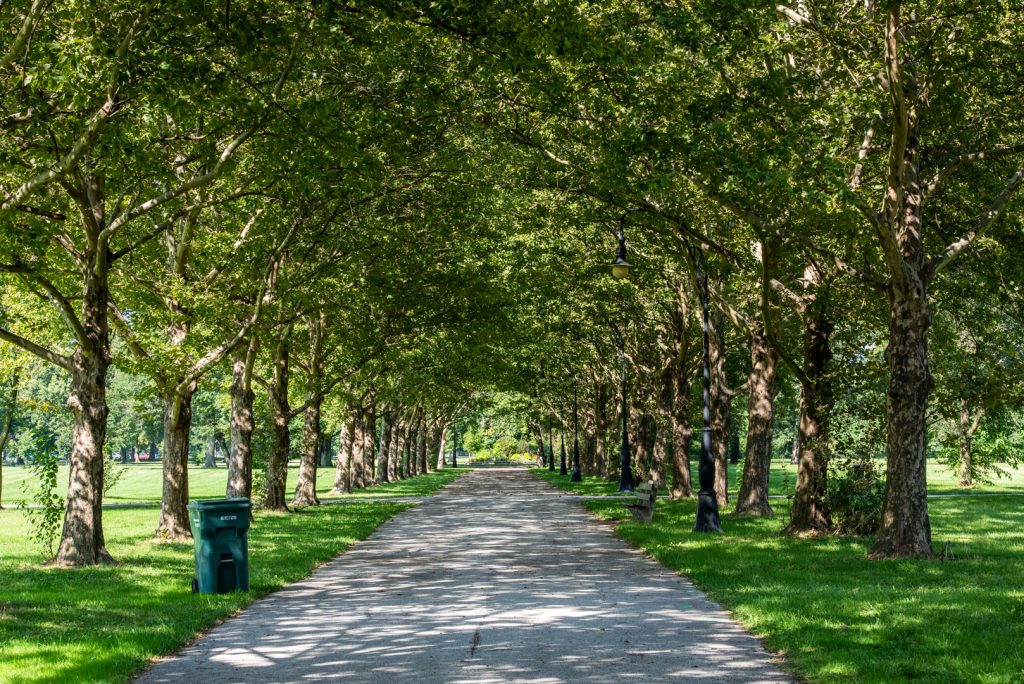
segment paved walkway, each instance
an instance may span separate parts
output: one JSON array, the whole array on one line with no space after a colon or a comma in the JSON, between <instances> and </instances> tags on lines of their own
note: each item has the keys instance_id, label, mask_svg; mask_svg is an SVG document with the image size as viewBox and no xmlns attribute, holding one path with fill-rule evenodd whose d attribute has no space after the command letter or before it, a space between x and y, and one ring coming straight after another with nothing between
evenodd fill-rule
<instances>
[{"instance_id":1,"label":"paved walkway","mask_svg":"<svg viewBox=\"0 0 1024 684\"><path fill-rule=\"evenodd\" d=\"M615 683L624 681L789 682L758 643L692 585L632 549L574 502L524 471L488 469L467 473L416 508L392 518L368 538L303 580L257 602L174 657L160 662L140 677L139 682L445 682Z\"/></svg>"}]
</instances>

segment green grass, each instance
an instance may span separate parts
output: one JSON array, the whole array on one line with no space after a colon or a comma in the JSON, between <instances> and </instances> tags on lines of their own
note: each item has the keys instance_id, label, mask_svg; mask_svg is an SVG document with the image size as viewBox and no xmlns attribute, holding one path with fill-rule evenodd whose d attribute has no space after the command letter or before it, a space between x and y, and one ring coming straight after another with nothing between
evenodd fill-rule
<instances>
[{"instance_id":1,"label":"green grass","mask_svg":"<svg viewBox=\"0 0 1024 684\"><path fill-rule=\"evenodd\" d=\"M604 519L619 521L616 533L666 566L686 576L725 607L771 651L784 655L786 668L811 682L972 682L998 684L1024 681L1024 592L1019 579L1024 560L1024 507L1016 496L941 498L930 502L934 544L940 551L948 540L956 561L869 561L866 555L872 539L834 537L812 540L787 538L778 534L788 516L788 501L773 502L777 515L771 519L746 519L723 516L724 535L691 533L695 512L695 501L660 502L652 525L634 524L620 502L588 501L583 505Z\"/></svg>"},{"instance_id":2,"label":"green grass","mask_svg":"<svg viewBox=\"0 0 1024 684\"><path fill-rule=\"evenodd\" d=\"M159 502L161 497L162 479L162 467L159 463L147 464L124 465L124 474L103 500L107 503L126 503ZM445 469L420 477L373 487L355 492L352 498L376 498L390 496L421 496L452 480L461 469ZM205 469L199 466L189 466L190 499L220 498L224 496L227 476L226 468ZM5 466L2 502L4 506L12 506L23 500L31 502L31 493L26 492L25 485L31 485L35 480L30 468ZM319 497L327 497L334 481L334 467L318 469L317 490ZM288 479L289 495L293 490L299 469L296 463L289 467ZM58 473L58 482L66 484L69 474L68 466L62 466Z\"/></svg>"},{"instance_id":3,"label":"green grass","mask_svg":"<svg viewBox=\"0 0 1024 684\"><path fill-rule=\"evenodd\" d=\"M104 510L104 528L107 545L118 565L80 569L42 568L40 550L27 540L28 528L24 515L12 509L0 512L0 682L15 684L62 681L124 682L155 656L174 652L201 632L256 599L300 578L366 536L388 518L414 504L364 501L349 504L313 507L289 515L257 511L250 533L250 593L208 596L190 594L194 565L192 544L159 544L152 539L159 512L156 508ZM442 471L386 486L392 495L426 495L463 473L462 469Z\"/></svg>"},{"instance_id":4,"label":"green grass","mask_svg":"<svg viewBox=\"0 0 1024 684\"><path fill-rule=\"evenodd\" d=\"M980 484L968 489L960 488L957 474L937 462L930 460L927 464L927 476L929 492L935 494L974 494L1003 493L1024 494L1024 466L1016 468L1001 466L1008 476L995 479L990 484ZM553 473L545 468L531 468L532 473L550 482L563 491L586 495L618 495L618 481L609 481L593 476L584 476L582 483L570 483L569 475L561 476L556 469ZM773 495L792 494L796 479L796 467L787 460L773 460L770 471L769 493ZM735 495L738 491L742 469L742 463L728 466L729 493ZM696 487L697 477L696 462L692 464L692 478ZM884 461L878 464L884 471Z\"/></svg>"}]
</instances>

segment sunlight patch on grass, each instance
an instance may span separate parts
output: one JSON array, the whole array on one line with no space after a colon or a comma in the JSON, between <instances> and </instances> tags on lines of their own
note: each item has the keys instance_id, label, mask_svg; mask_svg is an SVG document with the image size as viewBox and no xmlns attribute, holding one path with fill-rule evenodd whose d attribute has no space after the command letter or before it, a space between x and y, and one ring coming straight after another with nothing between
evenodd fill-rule
<instances>
[{"instance_id":1,"label":"sunlight patch on grass","mask_svg":"<svg viewBox=\"0 0 1024 684\"><path fill-rule=\"evenodd\" d=\"M666 566L687 576L766 642L767 648L786 655L791 671L813 682L882 682L901 681L1005 683L1024 681L1024 591L1020 590L1019 569L1024 561L1024 507L1015 496L931 500L933 535L937 549L949 539L956 561L869 561L866 554L873 540L840 537L800 540L779 535L788 515L788 503L780 500L775 519L723 518L724 535L704 535L691 532L696 507L693 501L661 502L652 525L634 524L619 502L587 501L584 505L602 518L621 522L616 532L631 544L645 550Z\"/></svg>"}]
</instances>

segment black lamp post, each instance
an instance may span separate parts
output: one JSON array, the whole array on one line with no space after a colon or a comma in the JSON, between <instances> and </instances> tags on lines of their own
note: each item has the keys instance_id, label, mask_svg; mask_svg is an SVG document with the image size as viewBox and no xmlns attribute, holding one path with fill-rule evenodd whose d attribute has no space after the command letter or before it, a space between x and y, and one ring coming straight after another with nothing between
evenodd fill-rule
<instances>
[{"instance_id":1,"label":"black lamp post","mask_svg":"<svg viewBox=\"0 0 1024 684\"><path fill-rule=\"evenodd\" d=\"M699 481L698 504L694 532L722 532L716 495L714 489L715 463L712 447L710 417L710 369L709 346L709 307L707 262L703 251L691 245L689 249L695 271L702 312L703 342L703 425L698 469Z\"/></svg>"},{"instance_id":2,"label":"black lamp post","mask_svg":"<svg viewBox=\"0 0 1024 684\"><path fill-rule=\"evenodd\" d=\"M619 492L630 492L634 490L628 434L628 406L626 364L624 344L624 339L618 327L614 323L610 323L616 338L616 342L621 364L621 389L622 437L620 455L621 470ZM628 277L631 265L626 258L625 231L625 218L636 209L625 211L620 218L617 253L616 258L611 265L613 276L618 279L624 279Z\"/></svg>"},{"instance_id":3,"label":"black lamp post","mask_svg":"<svg viewBox=\"0 0 1024 684\"><path fill-rule=\"evenodd\" d=\"M572 468L571 482L582 482L581 468L580 463L580 453L578 437L578 405L577 380L575 375L573 375L573 388L574 392L573 405L573 434L574 440L573 445Z\"/></svg>"}]
</instances>

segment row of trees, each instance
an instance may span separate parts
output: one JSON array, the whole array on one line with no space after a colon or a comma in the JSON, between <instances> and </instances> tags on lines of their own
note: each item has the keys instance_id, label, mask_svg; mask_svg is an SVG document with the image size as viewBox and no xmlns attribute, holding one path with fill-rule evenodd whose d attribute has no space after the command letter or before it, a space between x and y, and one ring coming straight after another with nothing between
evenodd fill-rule
<instances>
[{"instance_id":1,"label":"row of trees","mask_svg":"<svg viewBox=\"0 0 1024 684\"><path fill-rule=\"evenodd\" d=\"M69 378L71 476L58 563L76 565L105 561L100 500L111 366L145 378L163 416L164 486L159 535L186 537L187 464L195 393L217 373L231 372L229 493L250 492L257 391L267 396L266 504L284 506L291 424L303 416L301 503L316 499L308 486L325 404L336 403L357 463L382 422L376 450L389 456L422 423L431 440L478 387L498 387L564 407L573 376L600 435L614 424L608 406L616 373L611 321L624 328L641 433L664 425L682 490L698 348L693 249L708 255L714 313L712 389L720 497L724 497L724 431L737 396L748 397L742 512L767 513L766 478L780 377L792 377L799 389L799 474L789 531L825 532L832 526L823 496L838 419L884 426L888 494L876 556L931 555L924 473L929 420L955 410L968 457L971 432L1019 396L1019 260L1011 248L1022 227L1013 201L1024 176L1018 69L1021 23L1012 2L985 4L826 1L764 7L754 3L527 3L365 2L109 3L101 16L84 7L25 0L0 7L7 37L0 60L0 232L0 340L57 368ZM637 278L616 284L605 273L615 231L628 232ZM969 367L972 377L933 395L936 347L948 378ZM876 401L845 401L851 388Z\"/></svg>"}]
</instances>

